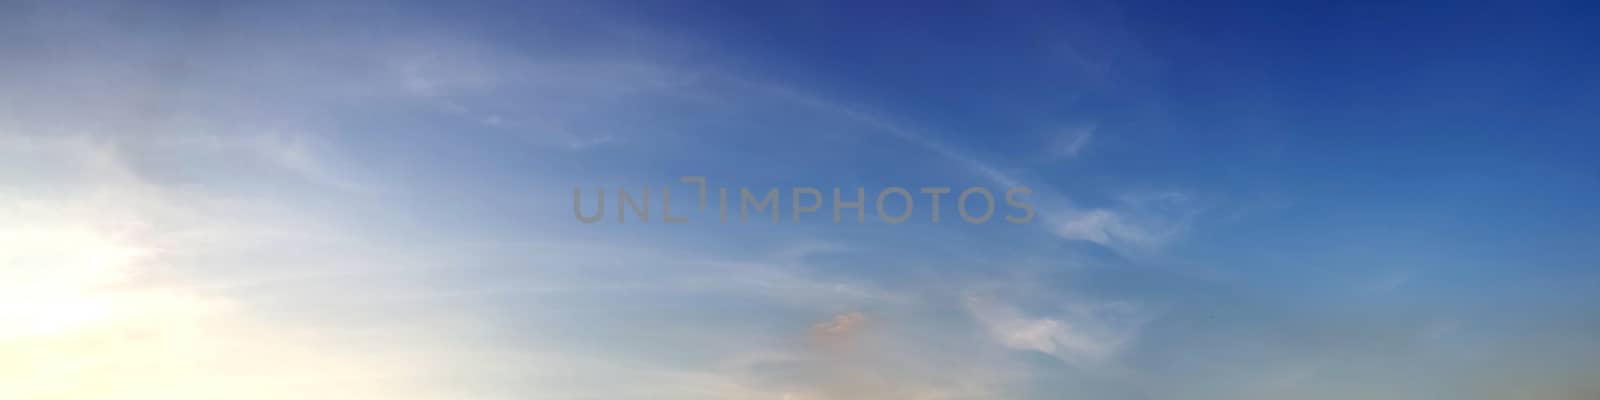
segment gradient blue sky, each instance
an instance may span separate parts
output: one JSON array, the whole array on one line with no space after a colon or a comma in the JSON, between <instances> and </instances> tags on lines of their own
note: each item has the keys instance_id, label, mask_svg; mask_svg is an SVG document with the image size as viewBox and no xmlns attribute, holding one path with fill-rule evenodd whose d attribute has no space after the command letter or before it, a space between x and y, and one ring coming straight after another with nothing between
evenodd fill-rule
<instances>
[{"instance_id":1,"label":"gradient blue sky","mask_svg":"<svg viewBox=\"0 0 1600 400\"><path fill-rule=\"evenodd\" d=\"M1600 213L1600 184L1596 8L1580 2L1418 3L1158 2L969 3L749 2L273 2L233 3L0 1L0 244L0 397L24 399L1285 399L1590 399L1600 393ZM694 210L686 175L706 176L715 187L853 187L1028 186L1039 217L1029 224L964 224L946 197L941 222L877 223L831 224L829 207L797 223L718 224ZM572 216L572 189L669 187L690 224L582 224Z\"/></svg>"}]
</instances>

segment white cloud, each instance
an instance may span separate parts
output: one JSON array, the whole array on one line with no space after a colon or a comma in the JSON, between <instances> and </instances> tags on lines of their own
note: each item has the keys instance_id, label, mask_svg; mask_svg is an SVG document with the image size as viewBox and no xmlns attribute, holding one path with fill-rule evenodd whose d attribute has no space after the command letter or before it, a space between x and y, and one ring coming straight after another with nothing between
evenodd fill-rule
<instances>
[{"instance_id":1,"label":"white cloud","mask_svg":"<svg viewBox=\"0 0 1600 400\"><path fill-rule=\"evenodd\" d=\"M1036 317L1027 315L1015 306L988 296L970 295L965 298L965 305L968 311L998 343L1009 348L1041 352L1078 367L1092 367L1101 365L1112 357L1134 338L1138 325L1129 306L1115 303L1097 304L1072 304L1064 313L1047 317Z\"/></svg>"},{"instance_id":2,"label":"white cloud","mask_svg":"<svg viewBox=\"0 0 1600 400\"><path fill-rule=\"evenodd\" d=\"M1119 196L1117 205L1109 208L1081 209L1060 209L1052 213L1041 213L1041 218L1046 228L1059 237L1067 239L1088 241L1117 250L1125 256L1138 256L1155 251L1183 233L1196 213L1196 209L1184 194L1172 191L1132 192Z\"/></svg>"},{"instance_id":3,"label":"white cloud","mask_svg":"<svg viewBox=\"0 0 1600 400\"><path fill-rule=\"evenodd\" d=\"M1089 145L1093 138L1096 130L1096 125L1090 124L1080 126L1068 129L1057 138L1057 142L1053 149L1053 156L1057 158L1075 158Z\"/></svg>"}]
</instances>

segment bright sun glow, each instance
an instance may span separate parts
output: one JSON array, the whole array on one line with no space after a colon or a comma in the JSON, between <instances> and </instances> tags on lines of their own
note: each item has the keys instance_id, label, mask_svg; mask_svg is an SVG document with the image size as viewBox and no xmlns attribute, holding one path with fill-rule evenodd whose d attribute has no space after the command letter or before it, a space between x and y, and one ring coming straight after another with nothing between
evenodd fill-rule
<instances>
[{"instance_id":1,"label":"bright sun glow","mask_svg":"<svg viewBox=\"0 0 1600 400\"><path fill-rule=\"evenodd\" d=\"M9 244L0 253L0 272L5 278L0 285L0 339L59 334L90 326L99 321L115 318L118 308L132 305L115 303L108 288L125 277L129 266L147 250L125 244L85 228L31 227L24 225L23 229L0 232L0 241Z\"/></svg>"}]
</instances>

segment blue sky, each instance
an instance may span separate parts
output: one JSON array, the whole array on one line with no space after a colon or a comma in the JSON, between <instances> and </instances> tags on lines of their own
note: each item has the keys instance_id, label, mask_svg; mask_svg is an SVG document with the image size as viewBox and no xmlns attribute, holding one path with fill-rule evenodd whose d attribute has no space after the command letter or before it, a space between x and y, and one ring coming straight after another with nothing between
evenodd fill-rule
<instances>
[{"instance_id":1,"label":"blue sky","mask_svg":"<svg viewBox=\"0 0 1600 400\"><path fill-rule=\"evenodd\" d=\"M341 2L229 4L27 1L0 4L0 241L0 390L3 398L166 399L206 398L475 399L1497 399L1588 399L1600 392L1600 315L1596 311L1600 177L1594 156L1598 86L1592 8L1578 2L1356 4L1259 2L875 3ZM785 189L780 222L716 223L713 213L694 211L694 189L681 176L706 176L711 187L855 189L988 186L1001 200L1006 187L1027 186L1038 216L1027 224L963 224L946 196L937 225L918 207L907 224L880 223L869 201L866 223L831 224L831 204L793 224ZM673 190L673 208L688 224L581 223L572 215L572 190Z\"/></svg>"}]
</instances>

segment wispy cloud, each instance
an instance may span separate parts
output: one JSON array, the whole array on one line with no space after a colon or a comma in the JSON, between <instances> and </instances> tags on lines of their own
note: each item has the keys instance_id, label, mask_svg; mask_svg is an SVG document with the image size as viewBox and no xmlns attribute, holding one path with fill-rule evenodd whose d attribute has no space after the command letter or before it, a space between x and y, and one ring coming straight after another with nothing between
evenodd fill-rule
<instances>
[{"instance_id":1,"label":"wispy cloud","mask_svg":"<svg viewBox=\"0 0 1600 400\"><path fill-rule=\"evenodd\" d=\"M1094 137L1096 130L1096 125L1092 124L1087 124L1066 129L1058 136L1052 150L1052 156L1059 159L1068 159L1075 158L1089 146Z\"/></svg>"},{"instance_id":2,"label":"wispy cloud","mask_svg":"<svg viewBox=\"0 0 1600 400\"><path fill-rule=\"evenodd\" d=\"M862 124L927 149L935 154L956 162L976 175L1003 187L1028 186L1035 191L1032 199L1039 204L1038 217L1048 232L1064 239L1088 241L1133 255L1147 253L1158 249L1169 240L1183 232L1195 211L1180 192L1166 191L1153 194L1142 192L1121 195L1117 207L1088 208L1075 205L1067 195L1046 186L1025 182L1000 168L971 156L926 134L900 125L888 118L776 84L745 81L747 84L764 92ZM1058 149L1074 156L1089 144L1094 132L1093 125L1073 131Z\"/></svg>"},{"instance_id":3,"label":"wispy cloud","mask_svg":"<svg viewBox=\"0 0 1600 400\"><path fill-rule=\"evenodd\" d=\"M856 330L867 321L866 316L859 312L851 312L838 315L827 321L817 323L812 326L812 332L817 335L828 336L835 336L846 335Z\"/></svg>"},{"instance_id":4,"label":"wispy cloud","mask_svg":"<svg viewBox=\"0 0 1600 400\"><path fill-rule=\"evenodd\" d=\"M1128 304L1112 303L1070 303L1061 314L1046 316L1029 316L1015 306L986 295L968 295L965 300L967 310L999 344L1015 349L1041 352L1078 367L1096 367L1107 361L1133 340L1140 323L1134 310Z\"/></svg>"}]
</instances>

